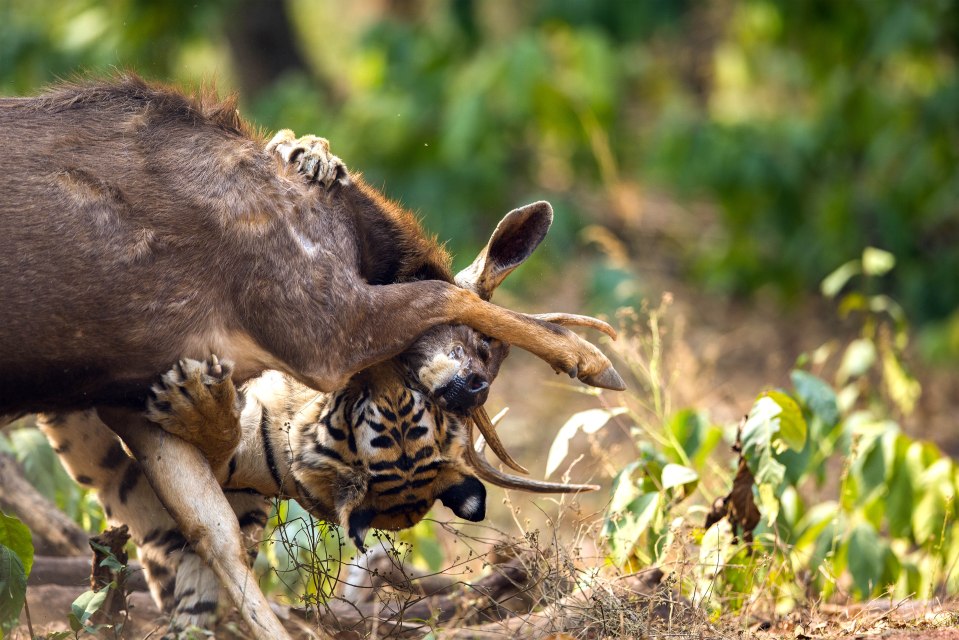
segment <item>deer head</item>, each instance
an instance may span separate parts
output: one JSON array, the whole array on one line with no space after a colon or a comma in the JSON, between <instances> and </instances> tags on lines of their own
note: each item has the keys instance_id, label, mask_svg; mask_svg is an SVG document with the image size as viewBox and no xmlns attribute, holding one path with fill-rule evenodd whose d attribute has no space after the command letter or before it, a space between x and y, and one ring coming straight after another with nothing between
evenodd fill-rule
<instances>
[{"instance_id":1,"label":"deer head","mask_svg":"<svg viewBox=\"0 0 959 640\"><path fill-rule=\"evenodd\" d=\"M326 417L338 432L349 429L356 456L354 464L343 463L345 451L337 462L314 451L344 448L344 439L334 442L320 429L314 436L329 441L299 447L303 453L293 469L308 498L331 494L335 519L348 529L350 537L361 547L368 528L397 529L412 526L424 516L437 498L461 518L476 522L485 518L486 489L480 479L498 486L535 492L566 493L598 489L596 485L573 485L538 481L498 471L482 454L487 443L504 463L523 473L527 471L508 454L483 406L489 389L509 351L509 345L487 337L466 326L443 326L429 330L400 357L357 374L344 391L337 392L328 404L340 412ZM553 218L549 203L539 202L508 212L472 264L454 277L457 284L488 300L505 278L529 257L546 235ZM590 326L611 334L612 328L596 319L564 314L550 314L540 318L564 325ZM474 444L474 427L483 434Z\"/></svg>"}]
</instances>

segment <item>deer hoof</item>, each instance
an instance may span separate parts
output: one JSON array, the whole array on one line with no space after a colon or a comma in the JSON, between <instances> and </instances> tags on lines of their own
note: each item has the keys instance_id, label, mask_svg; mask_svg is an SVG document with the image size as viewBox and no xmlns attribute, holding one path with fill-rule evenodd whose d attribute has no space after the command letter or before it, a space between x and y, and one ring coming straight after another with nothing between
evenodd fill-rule
<instances>
[{"instance_id":1,"label":"deer hoof","mask_svg":"<svg viewBox=\"0 0 959 640\"><path fill-rule=\"evenodd\" d=\"M625 382L613 367L610 366L598 373L582 377L580 380L586 384L595 387L618 391L622 391L626 389Z\"/></svg>"}]
</instances>

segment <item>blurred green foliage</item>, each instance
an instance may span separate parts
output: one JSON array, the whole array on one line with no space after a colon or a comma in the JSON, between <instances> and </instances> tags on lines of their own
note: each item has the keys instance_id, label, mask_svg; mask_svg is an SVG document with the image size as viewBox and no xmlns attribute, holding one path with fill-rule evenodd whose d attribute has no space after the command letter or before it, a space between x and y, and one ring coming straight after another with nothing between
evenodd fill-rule
<instances>
[{"instance_id":1,"label":"blurred green foliage","mask_svg":"<svg viewBox=\"0 0 959 640\"><path fill-rule=\"evenodd\" d=\"M559 213L546 254L525 270L535 276L577 249L580 227L595 223L610 227L635 256L647 202L622 203L624 185L642 195L648 187L716 205L716 233L691 218L681 242L685 272L719 291L743 294L769 287L786 299L814 287L827 272L873 245L896 254L899 268L884 286L920 324L947 319L959 305L959 72L959 5L949 0L805 0L714 0L706 2L607 0L541 0L517 5L466 0L332 3L320 0L171 2L141 0L5 1L0 4L0 90L7 95L29 93L60 76L130 67L147 76L193 85L215 81L221 91L239 89L245 115L269 130L284 127L328 136L338 154L415 211L455 250L471 255L506 209L536 198L549 197ZM959 342L959 330L942 324L930 349Z\"/></svg>"}]
</instances>

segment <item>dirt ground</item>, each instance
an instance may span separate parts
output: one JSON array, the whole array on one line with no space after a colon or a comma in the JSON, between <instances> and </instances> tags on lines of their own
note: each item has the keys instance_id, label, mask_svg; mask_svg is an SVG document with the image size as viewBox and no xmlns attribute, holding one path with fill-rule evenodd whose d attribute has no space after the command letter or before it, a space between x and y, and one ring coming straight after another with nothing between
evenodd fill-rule
<instances>
[{"instance_id":1,"label":"dirt ground","mask_svg":"<svg viewBox=\"0 0 959 640\"><path fill-rule=\"evenodd\" d=\"M631 238L625 249L641 277L637 285L644 298L655 307L667 292L673 300L664 321L668 345L666 364L671 375L669 393L673 410L689 406L707 411L716 423L734 423L748 410L759 391L772 387L789 385L789 372L799 355L813 350L831 340L846 341L856 335L856 324L839 322L834 305L812 296L785 309L776 301L762 294L748 301L710 294L684 281L675 253L678 246L689 246L712 233L706 212L701 226L692 217L675 215L674 205L651 198L642 214L620 222L622 235ZM499 432L510 451L538 477L543 477L548 446L564 421L574 413L603 404L595 396L582 393L582 387L554 375L542 362L515 349L494 385L488 406L491 416L504 406L511 409ZM574 440L570 459L583 456L572 468L571 481L601 480L605 489L577 499L583 515L568 515L565 502L506 493L491 486L488 502L489 520L493 527L515 536L538 529L550 533L552 523L562 521L560 528L569 533L582 523L595 522L609 499L608 480L633 454L628 425L614 423L590 441L580 435ZM911 604L893 612L860 608L812 617L813 622L796 619L779 621L766 630L760 622L729 634L689 633L675 628L668 638L866 638L959 640L959 606L927 607ZM903 425L911 435L931 439L951 453L959 452L959 432L952 417L959 403L959 374L955 371L924 368L914 362L914 370L924 389L917 411ZM568 264L563 271L537 274L536 290L562 293L549 297L499 293L497 303L523 311L580 311L585 308L581 274L588 268L586 264ZM64 629L64 612L83 587L31 587L28 594L36 632ZM142 592L135 597L134 637L159 637L158 614L150 599ZM10 637L26 638L22 628ZM458 553L457 548L447 545L446 554Z\"/></svg>"}]
</instances>

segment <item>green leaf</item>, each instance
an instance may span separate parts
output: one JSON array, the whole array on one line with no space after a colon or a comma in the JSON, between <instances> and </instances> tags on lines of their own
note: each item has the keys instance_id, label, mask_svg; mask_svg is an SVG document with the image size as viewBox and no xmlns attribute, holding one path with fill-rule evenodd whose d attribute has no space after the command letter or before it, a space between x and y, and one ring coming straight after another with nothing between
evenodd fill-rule
<instances>
[{"instance_id":1,"label":"green leaf","mask_svg":"<svg viewBox=\"0 0 959 640\"><path fill-rule=\"evenodd\" d=\"M757 399L749 413L741 434L743 453L747 458L758 458L762 450L771 448L773 437L779 430L779 422L777 418L782 411L781 407L776 403L774 399L766 395L762 395Z\"/></svg>"},{"instance_id":2,"label":"green leaf","mask_svg":"<svg viewBox=\"0 0 959 640\"><path fill-rule=\"evenodd\" d=\"M783 410L774 399L764 394L758 398L750 412L741 434L742 452L753 474L757 484L767 483L779 487L785 476L785 467L773 457L773 440L780 427L779 416Z\"/></svg>"},{"instance_id":3,"label":"green leaf","mask_svg":"<svg viewBox=\"0 0 959 640\"><path fill-rule=\"evenodd\" d=\"M782 486L785 478L785 466L781 463L772 455L771 450L766 450L757 462L754 476L757 486L765 484L768 484L778 489Z\"/></svg>"},{"instance_id":4,"label":"green leaf","mask_svg":"<svg viewBox=\"0 0 959 640\"><path fill-rule=\"evenodd\" d=\"M881 276L890 271L895 265L895 257L892 253L872 247L868 247L864 249L862 257L862 270L865 275L874 276Z\"/></svg>"},{"instance_id":5,"label":"green leaf","mask_svg":"<svg viewBox=\"0 0 959 640\"><path fill-rule=\"evenodd\" d=\"M668 427L673 436L682 448L686 459L696 468L701 467L712 452L722 439L722 429L710 422L704 413L689 409L685 409L676 413L669 422ZM677 462L683 462L683 457L677 452L673 452L670 446L670 457Z\"/></svg>"},{"instance_id":6,"label":"green leaf","mask_svg":"<svg viewBox=\"0 0 959 640\"><path fill-rule=\"evenodd\" d=\"M80 595L71 605L71 616L75 617L82 627L86 627L89 620L100 608L103 604L108 594L109 589L105 588L98 591L87 591Z\"/></svg>"},{"instance_id":7,"label":"green leaf","mask_svg":"<svg viewBox=\"0 0 959 640\"><path fill-rule=\"evenodd\" d=\"M822 294L827 297L832 298L836 296L848 282L852 278L862 272L862 266L860 260L851 260L838 268L824 278L820 286Z\"/></svg>"},{"instance_id":8,"label":"green leaf","mask_svg":"<svg viewBox=\"0 0 959 640\"><path fill-rule=\"evenodd\" d=\"M581 430L588 435L596 432L607 424L610 419L627 411L626 407L617 407L612 409L591 409L577 413L570 417L557 434L550 448L547 458L545 474L547 478L556 471L568 454L569 448L569 441Z\"/></svg>"},{"instance_id":9,"label":"green leaf","mask_svg":"<svg viewBox=\"0 0 959 640\"><path fill-rule=\"evenodd\" d=\"M611 550L611 558L614 564L621 567L628 560L640 538L649 528L661 506L661 492L651 492L640 495L618 512L610 516L605 523L604 532L608 537Z\"/></svg>"},{"instance_id":10,"label":"green leaf","mask_svg":"<svg viewBox=\"0 0 959 640\"><path fill-rule=\"evenodd\" d=\"M806 407L814 414L818 416L827 427L833 427L839 422L840 416L836 395L832 388L823 380L805 371L796 369L791 372L790 377L795 389L796 394Z\"/></svg>"},{"instance_id":11,"label":"green leaf","mask_svg":"<svg viewBox=\"0 0 959 640\"><path fill-rule=\"evenodd\" d=\"M748 460L757 460L764 450L782 444L794 450L802 450L806 442L807 426L797 403L783 392L771 391L762 394L757 400L750 411L741 435L744 454Z\"/></svg>"},{"instance_id":12,"label":"green leaf","mask_svg":"<svg viewBox=\"0 0 959 640\"><path fill-rule=\"evenodd\" d=\"M26 597L26 572L18 554L8 547L0 543L0 634L13 628L17 623Z\"/></svg>"},{"instance_id":13,"label":"green leaf","mask_svg":"<svg viewBox=\"0 0 959 640\"><path fill-rule=\"evenodd\" d=\"M712 525L704 534L701 542L699 555L700 565L705 575L710 577L716 575L725 568L730 557L735 553L736 547L734 540L734 533L727 518L723 518Z\"/></svg>"},{"instance_id":14,"label":"green leaf","mask_svg":"<svg viewBox=\"0 0 959 640\"><path fill-rule=\"evenodd\" d=\"M91 540L89 544L93 548L101 553L104 557L100 564L101 567L107 567L116 573L125 569L124 565L119 561L113 552L108 546L97 543Z\"/></svg>"},{"instance_id":15,"label":"green leaf","mask_svg":"<svg viewBox=\"0 0 959 640\"><path fill-rule=\"evenodd\" d=\"M914 506L912 514L912 525L916 541L919 545L940 544L945 533L945 524L952 518L954 511L955 488L954 481L955 469L952 461L947 458L941 458L924 470L918 480L919 498Z\"/></svg>"},{"instance_id":16,"label":"green leaf","mask_svg":"<svg viewBox=\"0 0 959 640\"><path fill-rule=\"evenodd\" d=\"M888 485L888 493L886 501L886 508L890 533L893 537L902 538L910 536L912 532L912 514L915 504L914 488L916 480L913 476L911 467L906 458L910 442L909 438L897 434L892 463L892 472Z\"/></svg>"},{"instance_id":17,"label":"green leaf","mask_svg":"<svg viewBox=\"0 0 959 640\"><path fill-rule=\"evenodd\" d=\"M758 499L757 506L762 514L765 518L767 525L771 527L776 521L780 512L780 502L776 495L777 486L769 483L762 483L757 486Z\"/></svg>"},{"instance_id":18,"label":"green leaf","mask_svg":"<svg viewBox=\"0 0 959 640\"><path fill-rule=\"evenodd\" d=\"M875 529L869 523L861 523L852 530L848 540L847 566L861 597L865 599L870 597L879 587L883 586L881 582L885 569L885 557L888 552L888 548Z\"/></svg>"},{"instance_id":19,"label":"green leaf","mask_svg":"<svg viewBox=\"0 0 959 640\"><path fill-rule=\"evenodd\" d=\"M32 568L34 553L31 532L18 518L0 512L0 544L9 548L18 555L26 575L28 577Z\"/></svg>"}]
</instances>

